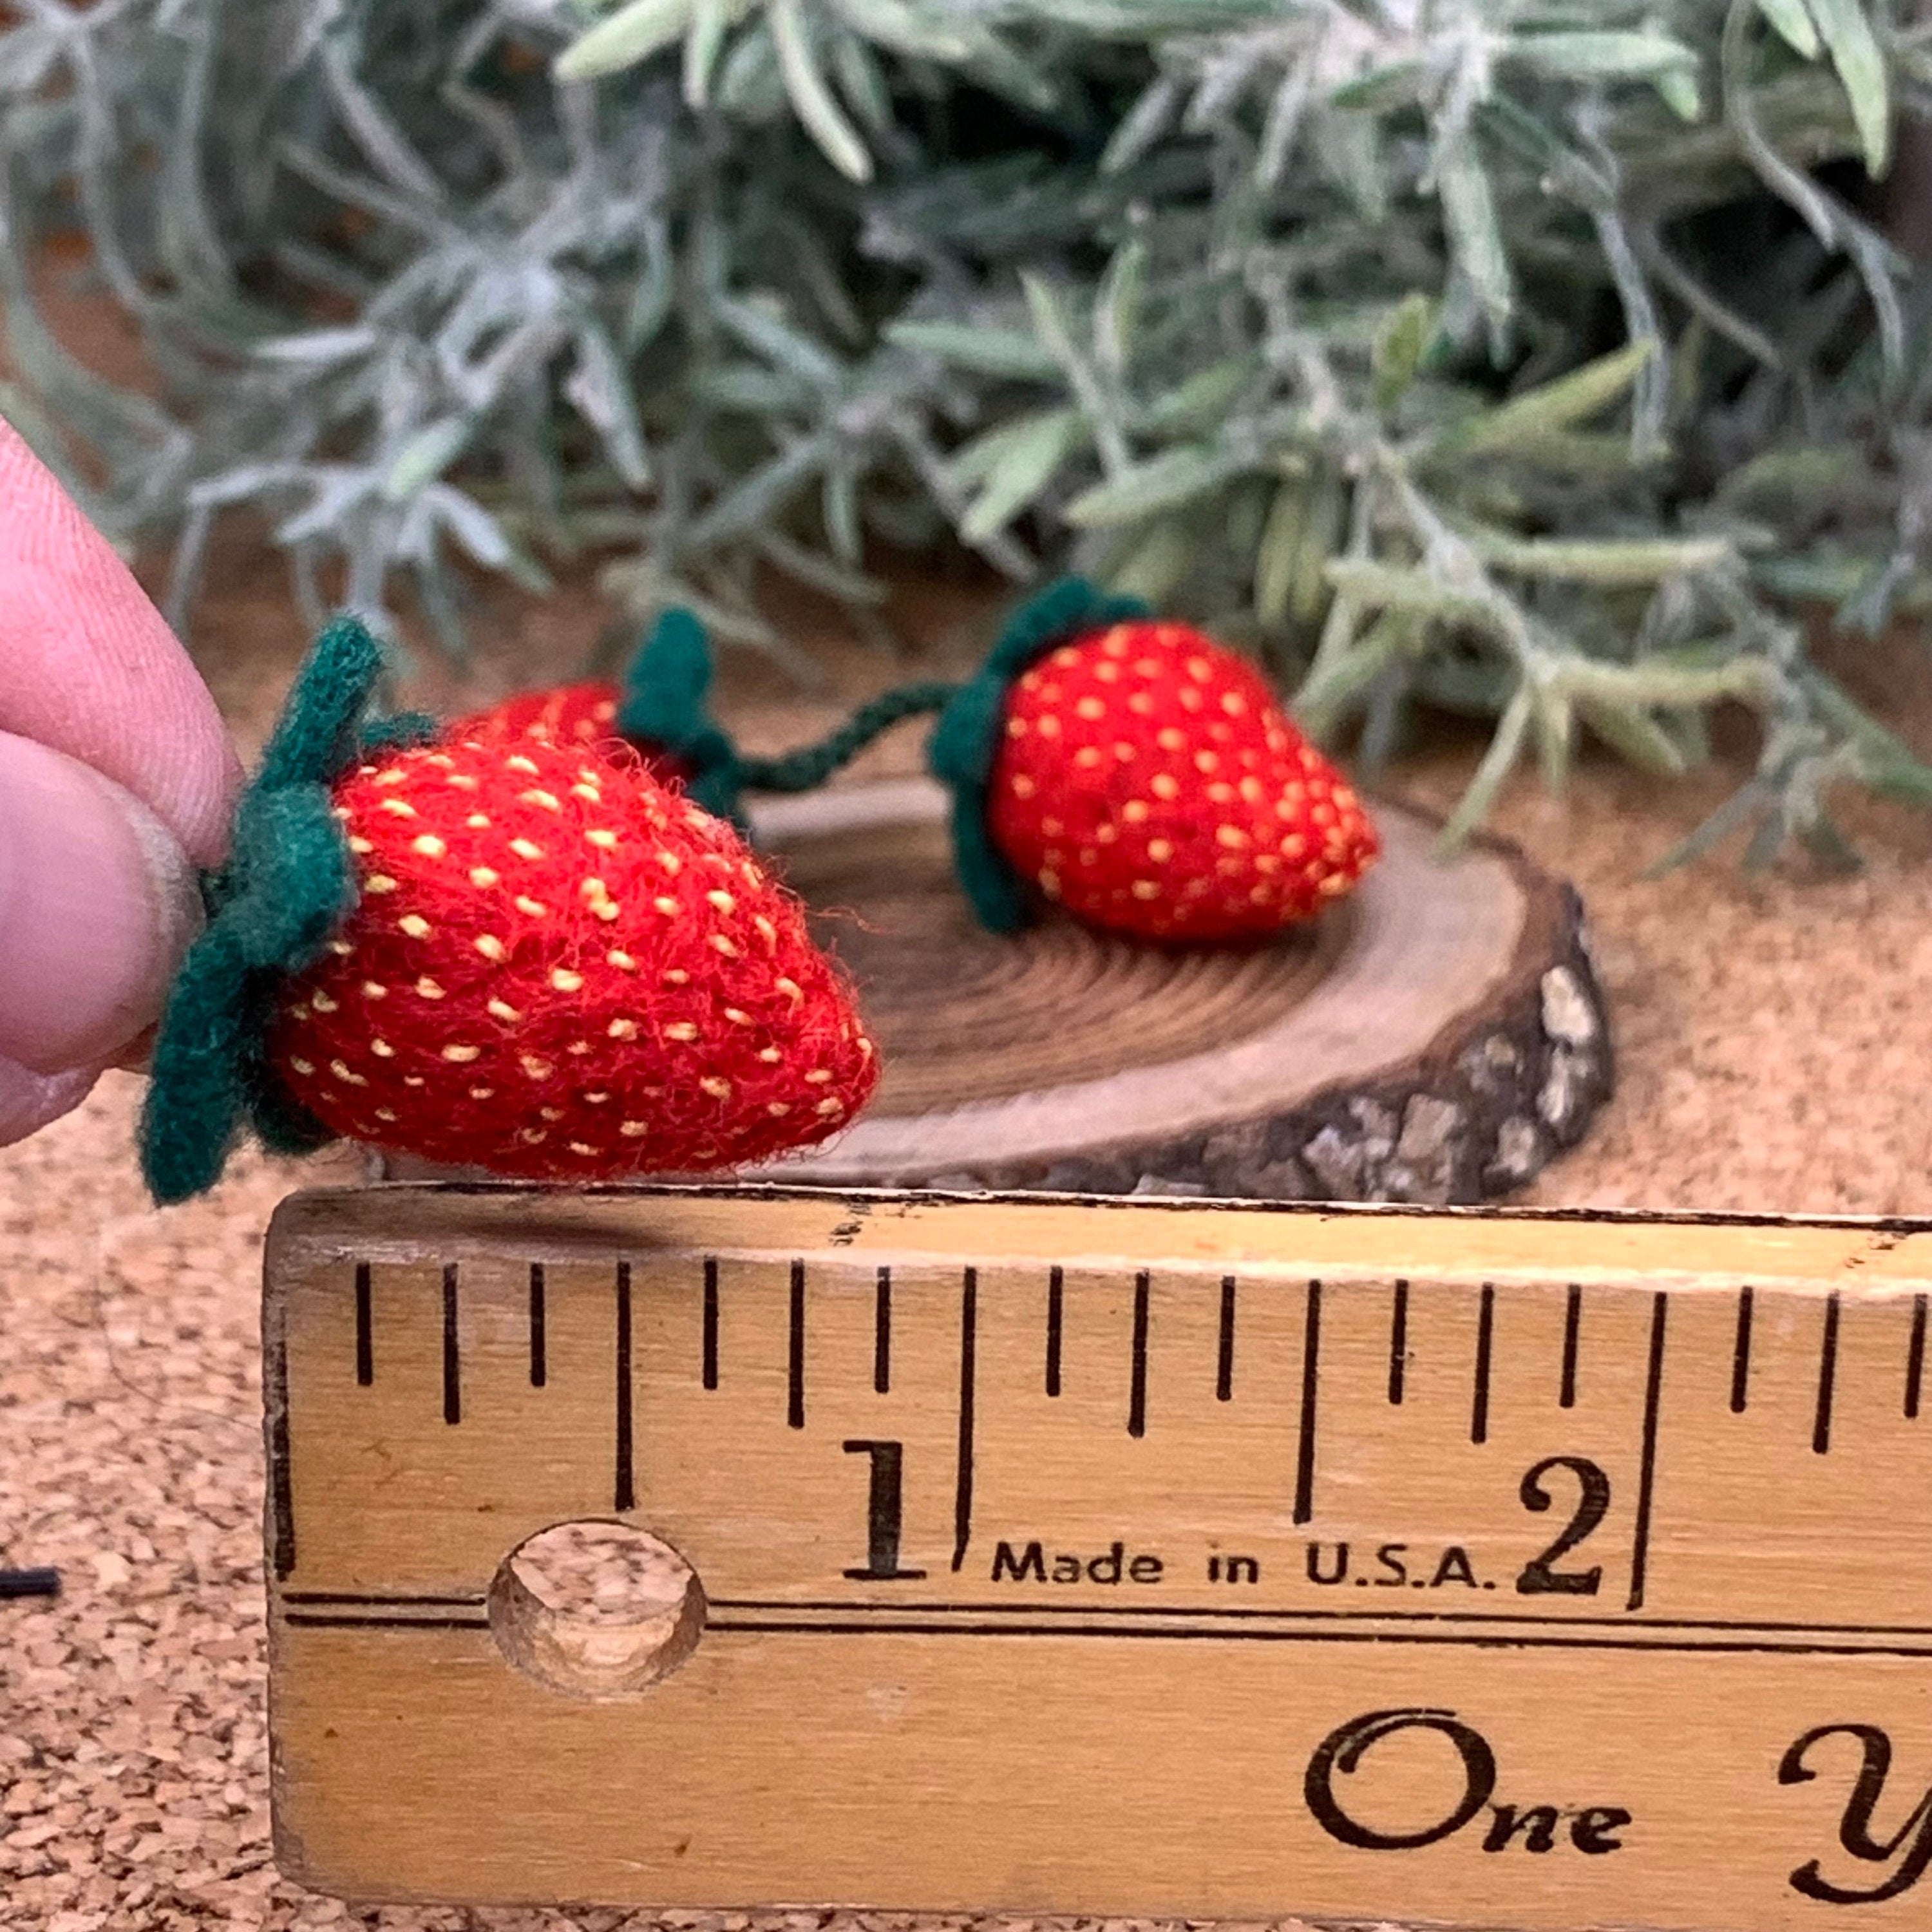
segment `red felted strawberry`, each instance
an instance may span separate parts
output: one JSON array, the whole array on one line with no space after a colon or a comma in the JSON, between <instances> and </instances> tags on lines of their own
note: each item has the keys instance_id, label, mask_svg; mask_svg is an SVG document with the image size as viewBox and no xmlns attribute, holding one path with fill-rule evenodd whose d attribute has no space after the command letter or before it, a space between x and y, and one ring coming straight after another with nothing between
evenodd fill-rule
<instances>
[{"instance_id":1,"label":"red felted strawberry","mask_svg":"<svg viewBox=\"0 0 1932 1932\"><path fill-rule=\"evenodd\" d=\"M621 694L616 684L607 680L591 680L547 689L518 693L488 709L457 718L447 728L447 736L481 742L518 743L532 739L634 764L644 755L644 750L622 736L616 724ZM664 774L668 762L656 748L650 748L652 770Z\"/></svg>"},{"instance_id":2,"label":"red felted strawberry","mask_svg":"<svg viewBox=\"0 0 1932 1932\"><path fill-rule=\"evenodd\" d=\"M235 861L210 890L217 911L183 971L158 1039L143 1156L157 1196L176 1199L212 1180L242 1112L272 1145L311 1144L333 1134L518 1178L592 1180L754 1162L836 1132L871 1094L877 1061L836 968L810 942L798 902L772 884L730 829L646 774L537 739L490 743L456 738L357 754L352 728L376 663L360 627L342 624L324 636L238 821Z\"/></svg>"},{"instance_id":3,"label":"red felted strawberry","mask_svg":"<svg viewBox=\"0 0 1932 1932\"><path fill-rule=\"evenodd\" d=\"M1010 627L980 676L950 705L934 735L933 766L956 788L955 835L962 878L986 924L1006 930L1024 916L1023 880L1086 922L1154 940L1222 940L1262 936L1310 916L1354 886L1380 849L1376 833L1351 788L1284 716L1264 680L1246 662L1186 626L1150 620L1137 604L1098 600L1085 585L1072 581L1046 592Z\"/></svg>"},{"instance_id":4,"label":"red felted strawberry","mask_svg":"<svg viewBox=\"0 0 1932 1932\"><path fill-rule=\"evenodd\" d=\"M677 781L702 806L723 817L736 815L736 754L730 740L710 714L707 700L712 669L708 638L695 616L680 608L664 611L635 654L623 685L598 679L518 694L453 722L448 735L492 743L537 741L581 750L622 766L641 764L656 777Z\"/></svg>"}]
</instances>

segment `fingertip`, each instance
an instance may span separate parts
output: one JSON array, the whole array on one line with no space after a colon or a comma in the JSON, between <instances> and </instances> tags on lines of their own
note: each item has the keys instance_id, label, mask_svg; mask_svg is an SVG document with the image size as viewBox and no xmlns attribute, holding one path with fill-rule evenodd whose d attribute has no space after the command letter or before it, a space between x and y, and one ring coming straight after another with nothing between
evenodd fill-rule
<instances>
[{"instance_id":1,"label":"fingertip","mask_svg":"<svg viewBox=\"0 0 1932 1932\"><path fill-rule=\"evenodd\" d=\"M140 801L90 767L34 741L0 733L0 1054L40 1075L107 1060L129 1047L158 1017L175 973L201 920L194 866L170 830Z\"/></svg>"},{"instance_id":2,"label":"fingertip","mask_svg":"<svg viewBox=\"0 0 1932 1932\"><path fill-rule=\"evenodd\" d=\"M52 747L89 766L144 802L199 865L214 865L225 853L241 766L212 698L178 641L124 562L11 426L0 419L0 729Z\"/></svg>"}]
</instances>

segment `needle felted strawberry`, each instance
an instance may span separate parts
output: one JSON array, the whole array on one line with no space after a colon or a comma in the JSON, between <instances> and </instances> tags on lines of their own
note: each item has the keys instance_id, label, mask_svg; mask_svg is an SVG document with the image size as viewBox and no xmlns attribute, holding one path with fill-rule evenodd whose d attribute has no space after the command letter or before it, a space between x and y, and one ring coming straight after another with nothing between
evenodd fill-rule
<instances>
[{"instance_id":1,"label":"needle felted strawberry","mask_svg":"<svg viewBox=\"0 0 1932 1932\"><path fill-rule=\"evenodd\" d=\"M1070 579L1046 592L1016 616L977 676L951 699L935 728L929 755L934 772L953 788L955 856L962 883L985 925L1009 931L1024 921L1030 888L1088 923L1150 940L1220 941L1260 938L1309 916L1352 889L1379 851L1378 838L1351 787L1284 715L1264 679L1244 661L1186 626L1151 619L1136 602L1100 598L1085 584Z\"/></svg>"},{"instance_id":2,"label":"needle felted strawberry","mask_svg":"<svg viewBox=\"0 0 1932 1932\"><path fill-rule=\"evenodd\" d=\"M272 1148L308 1148L337 1136L517 1178L589 1180L756 1161L836 1132L865 1103L878 1079L877 1060L836 968L809 940L800 904L770 881L731 830L645 772L538 739L491 742L454 736L363 749L358 728L380 659L362 628L344 620L319 640L238 816L232 860L206 887L212 916L182 969L158 1034L142 1141L145 1172L158 1200L179 1200L212 1184L244 1119Z\"/></svg>"},{"instance_id":3,"label":"needle felted strawberry","mask_svg":"<svg viewBox=\"0 0 1932 1932\"><path fill-rule=\"evenodd\" d=\"M736 816L737 790L732 780L736 750L707 708L712 662L708 638L696 616L680 608L664 612L634 657L622 684L599 679L518 694L452 722L448 735L486 742L524 743L532 740L584 752L622 765L643 764L654 776L676 780L698 805L722 817Z\"/></svg>"}]
</instances>

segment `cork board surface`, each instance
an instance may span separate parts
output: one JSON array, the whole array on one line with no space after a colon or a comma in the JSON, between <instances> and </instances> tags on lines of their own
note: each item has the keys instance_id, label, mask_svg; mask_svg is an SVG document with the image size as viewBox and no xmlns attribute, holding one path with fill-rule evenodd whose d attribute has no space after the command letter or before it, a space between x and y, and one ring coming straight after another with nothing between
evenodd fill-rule
<instances>
[{"instance_id":1,"label":"cork board surface","mask_svg":"<svg viewBox=\"0 0 1932 1932\"><path fill-rule=\"evenodd\" d=\"M274 1202L295 1184L357 1178L353 1157L332 1154L299 1168L244 1159L214 1196L164 1214L146 1208L129 1153L138 1081L114 1076L79 1114L0 1160L0 1563L58 1564L68 1587L57 1604L0 1603L0 1924L44 1932L178 1932L178 1928L380 1927L389 1932L609 1932L652 1922L614 1912L350 1911L281 1882L269 1859L262 1706L256 1303L260 1237ZM1932 1212L1932 820L1870 807L1845 814L1870 862L1856 878L1744 877L1728 856L1655 882L1641 869L1727 789L1724 773L1670 789L1587 758L1566 803L1524 781L1511 791L1498 826L1577 883L1586 898L1618 1040L1620 1090L1586 1141L1521 1198L1534 1204L1880 1214ZM207 669L244 740L256 739L302 643L274 566L244 554L230 560L220 603L206 614ZM602 620L588 594L488 624L466 696L494 697L522 663L566 675L579 664ZM1932 741L1932 702L1897 699L1932 687L1922 646L1906 640L1842 664L1862 692L1893 693L1886 716L1922 746ZM837 693L773 703L774 680L739 663L734 706L760 749L802 739L838 714ZM1394 790L1438 810L1452 798L1475 752L1472 740L1436 746L1394 774ZM764 1921L682 1914L662 1922L702 1932L816 1932L835 1916L796 1912ZM905 626L942 635L964 593L942 584ZM882 656L855 649L839 667L848 694L892 674ZM868 757L867 776L908 769L903 744ZM417 695L443 702L453 693L426 676Z\"/></svg>"}]
</instances>

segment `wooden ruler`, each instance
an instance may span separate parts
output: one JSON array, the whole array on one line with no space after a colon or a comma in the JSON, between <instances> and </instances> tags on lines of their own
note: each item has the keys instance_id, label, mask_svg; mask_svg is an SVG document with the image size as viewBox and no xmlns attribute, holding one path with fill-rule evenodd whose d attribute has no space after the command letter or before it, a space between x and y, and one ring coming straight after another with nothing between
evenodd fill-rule
<instances>
[{"instance_id":1,"label":"wooden ruler","mask_svg":"<svg viewBox=\"0 0 1932 1932\"><path fill-rule=\"evenodd\" d=\"M293 1876L353 1899L801 1905L1114 1915L1407 1918L1555 1932L1618 1926L1737 1932L1932 1924L1932 1420L1923 1414L1932 1229L1888 1224L704 1190L572 1194L402 1187L296 1197L274 1222L266 1292L272 1716L278 1853ZM573 1521L637 1526L659 1597L626 1628L570 1624L507 1559L529 1538Z\"/></svg>"}]
</instances>

